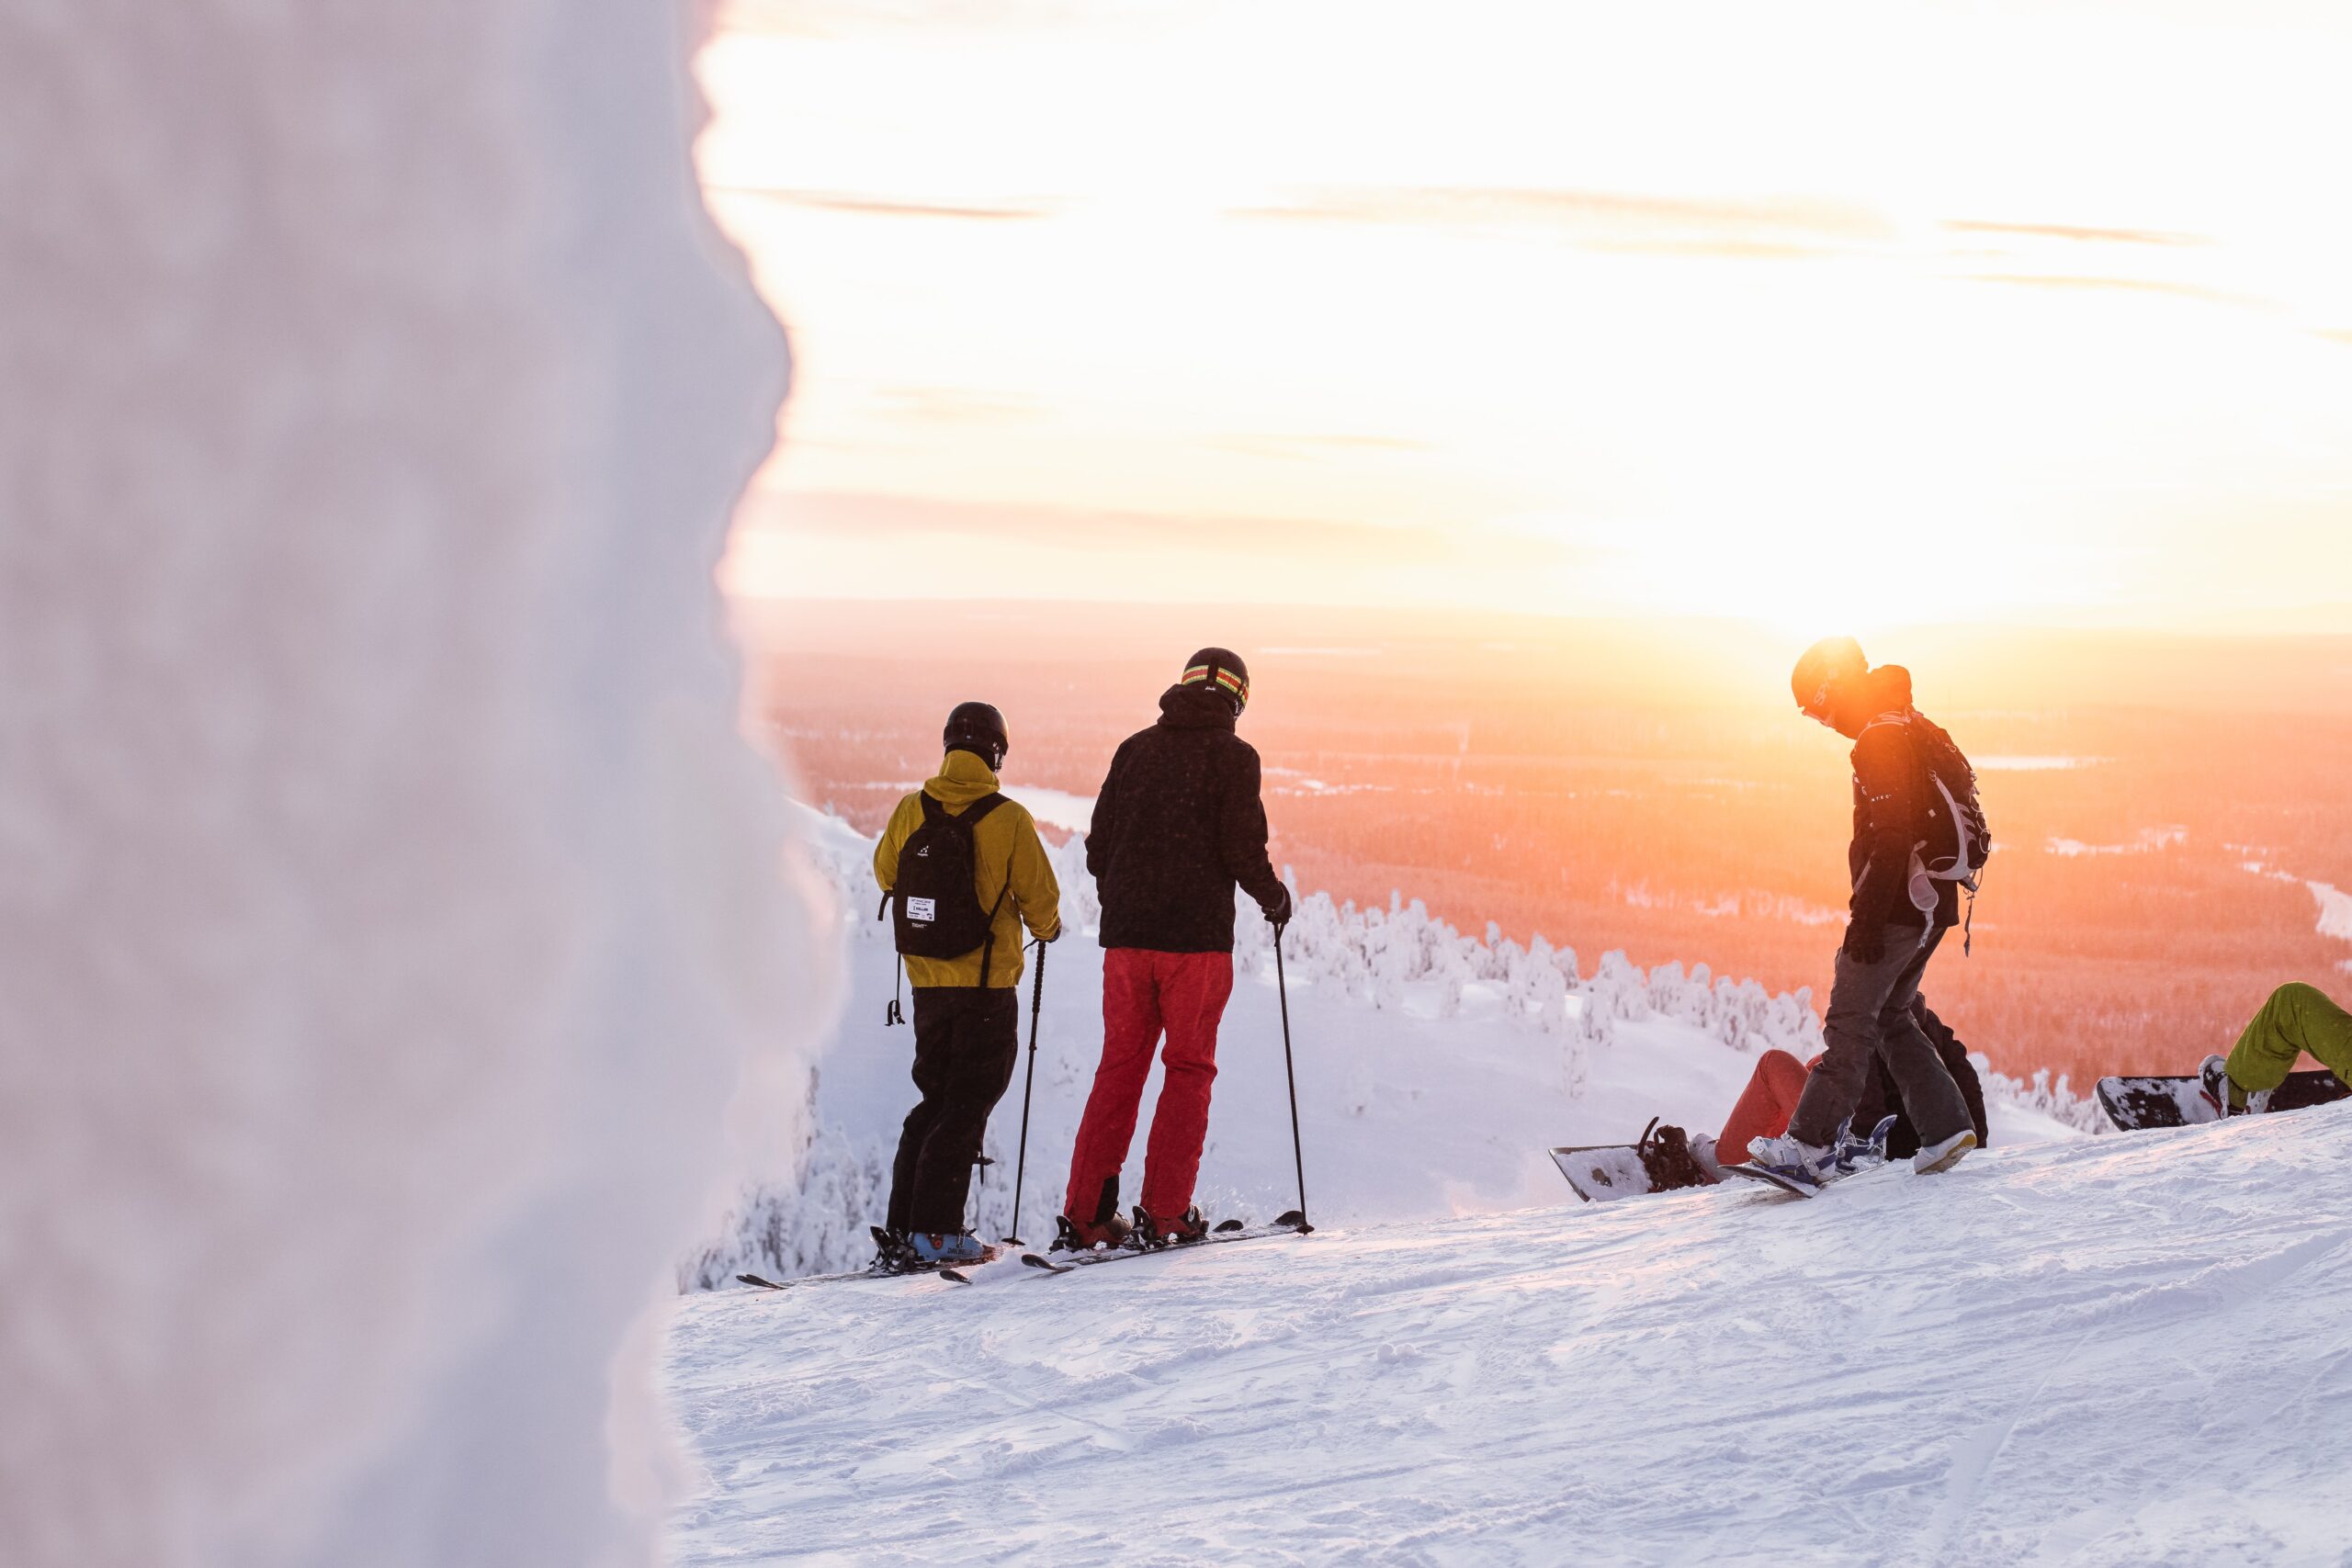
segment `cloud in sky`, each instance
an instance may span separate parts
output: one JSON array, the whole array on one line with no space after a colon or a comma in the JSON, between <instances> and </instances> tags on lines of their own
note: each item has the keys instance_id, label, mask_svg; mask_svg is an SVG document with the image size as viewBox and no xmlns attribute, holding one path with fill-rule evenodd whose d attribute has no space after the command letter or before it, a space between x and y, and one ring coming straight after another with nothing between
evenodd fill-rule
<instances>
[{"instance_id":1,"label":"cloud in sky","mask_svg":"<svg viewBox=\"0 0 2352 1568\"><path fill-rule=\"evenodd\" d=\"M1228 215L1240 219L1323 221L1460 229L1545 231L1599 249L1626 253L1776 258L1843 254L1877 247L1894 238L1894 228L1883 215L1862 204L1821 197L1712 198L1562 188L1452 186L1332 189L1290 194L1269 203L1237 209Z\"/></svg>"},{"instance_id":2,"label":"cloud in sky","mask_svg":"<svg viewBox=\"0 0 2352 1568\"><path fill-rule=\"evenodd\" d=\"M2092 275L1977 273L1970 275L1970 281L2050 289L2074 289L2165 295L2204 302L2260 309L2267 303L2253 297L2183 282L2160 278Z\"/></svg>"},{"instance_id":3,"label":"cloud in sky","mask_svg":"<svg viewBox=\"0 0 2352 1568\"><path fill-rule=\"evenodd\" d=\"M2036 239L2052 239L2075 243L2175 247L2202 246L2213 243L2208 237L2154 230L2108 228L2052 223L2007 222L1980 220L1951 220L1942 226L1954 232Z\"/></svg>"},{"instance_id":4,"label":"cloud in sky","mask_svg":"<svg viewBox=\"0 0 2352 1568\"><path fill-rule=\"evenodd\" d=\"M1305 561L1327 561L1336 558L1388 565L1427 564L1455 553L1442 530L1289 518L1170 515L1146 512L939 501L895 494L782 491L763 493L759 503L759 522L811 536L846 537L899 547L921 538L947 538L980 545L998 543L1110 550L1144 549L1236 558L1278 557Z\"/></svg>"},{"instance_id":5,"label":"cloud in sky","mask_svg":"<svg viewBox=\"0 0 2352 1568\"><path fill-rule=\"evenodd\" d=\"M1309 434L1259 433L1212 437L1210 444L1221 449L1251 456L1295 461L1314 461L1336 456L1423 452L1431 449L1429 442L1398 436L1356 434Z\"/></svg>"},{"instance_id":6,"label":"cloud in sky","mask_svg":"<svg viewBox=\"0 0 2352 1568\"><path fill-rule=\"evenodd\" d=\"M730 592L748 597L1011 597L1143 600L1227 599L1330 603L1480 602L1497 570L1509 570L1525 584L1563 581L1613 566L1623 552L1605 542L1509 532L1484 525L1401 526L1300 518L1223 516L956 502L898 494L761 490L745 505L721 576Z\"/></svg>"},{"instance_id":7,"label":"cloud in sky","mask_svg":"<svg viewBox=\"0 0 2352 1568\"><path fill-rule=\"evenodd\" d=\"M990 221L1039 220L1055 216L1064 204L1046 198L1016 203L980 203L856 192L713 184L704 188L717 197L773 201L806 209L868 217L962 220Z\"/></svg>"}]
</instances>

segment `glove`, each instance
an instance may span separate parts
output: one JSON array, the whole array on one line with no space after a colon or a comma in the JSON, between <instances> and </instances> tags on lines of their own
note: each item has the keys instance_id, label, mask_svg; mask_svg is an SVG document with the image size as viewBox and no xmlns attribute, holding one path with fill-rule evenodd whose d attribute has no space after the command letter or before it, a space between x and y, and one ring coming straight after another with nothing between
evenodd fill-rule
<instances>
[{"instance_id":1,"label":"glove","mask_svg":"<svg viewBox=\"0 0 2352 1568\"><path fill-rule=\"evenodd\" d=\"M1282 886L1277 903L1268 906L1261 906L1261 911L1269 923L1279 930L1286 925L1292 918L1294 911L1293 901L1287 886Z\"/></svg>"},{"instance_id":2,"label":"glove","mask_svg":"<svg viewBox=\"0 0 2352 1568\"><path fill-rule=\"evenodd\" d=\"M1049 943L1057 942L1063 933L1066 928L1058 922L1050 934L1039 940L1043 942Z\"/></svg>"},{"instance_id":3,"label":"glove","mask_svg":"<svg viewBox=\"0 0 2352 1568\"><path fill-rule=\"evenodd\" d=\"M1866 965L1876 964L1884 959L1885 950L1883 928L1875 923L1857 920L1849 923L1841 950L1848 958L1857 964Z\"/></svg>"}]
</instances>

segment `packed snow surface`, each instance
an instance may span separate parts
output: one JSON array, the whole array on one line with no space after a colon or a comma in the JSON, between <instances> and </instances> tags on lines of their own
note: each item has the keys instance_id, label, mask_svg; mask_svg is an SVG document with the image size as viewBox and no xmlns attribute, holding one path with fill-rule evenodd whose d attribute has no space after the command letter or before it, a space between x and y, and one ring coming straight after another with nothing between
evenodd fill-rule
<instances>
[{"instance_id":1,"label":"packed snow surface","mask_svg":"<svg viewBox=\"0 0 2352 1568\"><path fill-rule=\"evenodd\" d=\"M1894 1166L1804 1202L1748 1187L1407 1224L1370 1224L1138 1259L1061 1276L993 1264L967 1287L926 1278L688 1295L674 1308L665 1376L701 1467L702 1494L673 1520L676 1562L1306 1562L1672 1564L2340 1564L2348 1560L2340 1478L2352 1470L2352 1216L2330 1199L2352 1158L2352 1106L2207 1126L1994 1149L1931 1178Z\"/></svg>"}]
</instances>

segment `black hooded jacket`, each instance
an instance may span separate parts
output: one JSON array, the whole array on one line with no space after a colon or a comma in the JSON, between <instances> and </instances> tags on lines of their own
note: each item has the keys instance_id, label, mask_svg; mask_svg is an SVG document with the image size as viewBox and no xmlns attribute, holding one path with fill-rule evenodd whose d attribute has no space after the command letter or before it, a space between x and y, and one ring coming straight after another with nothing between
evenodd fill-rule
<instances>
[{"instance_id":1,"label":"black hooded jacket","mask_svg":"<svg viewBox=\"0 0 2352 1568\"><path fill-rule=\"evenodd\" d=\"M1234 887L1238 884L1269 913L1281 912L1289 897L1269 863L1259 754L1234 733L1235 716L1227 699L1205 687L1177 685L1161 695L1159 723L1128 738L1117 750L1097 798L1086 843L1087 866L1097 881L1102 902L1101 945L1171 952L1230 952L1234 943Z\"/></svg>"},{"instance_id":2,"label":"black hooded jacket","mask_svg":"<svg viewBox=\"0 0 2352 1568\"><path fill-rule=\"evenodd\" d=\"M1911 853L1921 840L1931 784L1917 736L1935 728L1912 706L1912 682L1907 670L1889 664L1869 673L1872 718L1855 743L1852 751L1854 810L1853 833L1849 853L1852 921L1859 926L1951 927L1959 924L1958 885L1948 881L1933 882L1938 902L1932 916L1923 913L1911 901L1907 889Z\"/></svg>"}]
</instances>

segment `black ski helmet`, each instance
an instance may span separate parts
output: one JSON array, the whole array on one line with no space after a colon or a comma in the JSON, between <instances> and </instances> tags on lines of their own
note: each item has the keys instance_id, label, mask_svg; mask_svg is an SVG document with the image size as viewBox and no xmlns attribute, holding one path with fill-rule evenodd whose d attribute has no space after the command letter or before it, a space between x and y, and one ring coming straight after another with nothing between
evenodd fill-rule
<instances>
[{"instance_id":1,"label":"black ski helmet","mask_svg":"<svg viewBox=\"0 0 2352 1568\"><path fill-rule=\"evenodd\" d=\"M1246 706L1249 694L1249 679L1246 665L1238 656L1225 648L1210 647L1196 651L1188 661L1180 685L1204 685L1225 696L1238 717Z\"/></svg>"},{"instance_id":2,"label":"black ski helmet","mask_svg":"<svg viewBox=\"0 0 2352 1568\"><path fill-rule=\"evenodd\" d=\"M956 705L948 717L943 734L944 750L967 750L986 761L991 770L1000 768L1010 745L1002 716L996 707L987 703L969 701Z\"/></svg>"},{"instance_id":3,"label":"black ski helmet","mask_svg":"<svg viewBox=\"0 0 2352 1568\"><path fill-rule=\"evenodd\" d=\"M1827 723L1830 717L1833 694L1838 685L1867 673L1869 666L1860 643L1850 637L1833 637L1815 643L1799 659L1792 676L1792 691L1800 711L1807 716Z\"/></svg>"}]
</instances>

